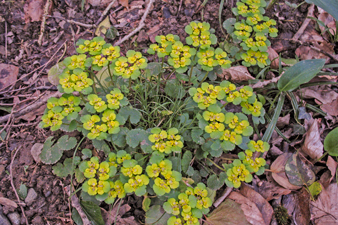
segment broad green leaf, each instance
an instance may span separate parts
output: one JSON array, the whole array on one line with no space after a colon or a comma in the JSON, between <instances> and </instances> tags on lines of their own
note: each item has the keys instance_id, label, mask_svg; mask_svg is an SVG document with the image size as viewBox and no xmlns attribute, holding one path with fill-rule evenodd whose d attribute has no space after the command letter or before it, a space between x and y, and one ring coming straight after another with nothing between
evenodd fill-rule
<instances>
[{"instance_id":1,"label":"broad green leaf","mask_svg":"<svg viewBox=\"0 0 338 225\"><path fill-rule=\"evenodd\" d=\"M210 189L215 190L216 190L222 187L224 183L225 179L225 173L221 173L219 176L219 177L215 174L211 175L208 179L207 181L207 185Z\"/></svg>"},{"instance_id":2,"label":"broad green leaf","mask_svg":"<svg viewBox=\"0 0 338 225\"><path fill-rule=\"evenodd\" d=\"M180 83L176 82L176 80L172 79L173 80L169 80L166 85L164 90L167 95L173 98L177 98L180 99L185 96L186 93L184 89Z\"/></svg>"},{"instance_id":3,"label":"broad green leaf","mask_svg":"<svg viewBox=\"0 0 338 225\"><path fill-rule=\"evenodd\" d=\"M48 137L45 142L42 150L40 154L40 158L43 163L48 164L53 164L57 162L62 156L63 151L59 148L57 144L56 143L53 147L54 141L51 140L54 137L50 136L52 137Z\"/></svg>"},{"instance_id":4,"label":"broad green leaf","mask_svg":"<svg viewBox=\"0 0 338 225\"><path fill-rule=\"evenodd\" d=\"M338 1L336 0L306 0L306 2L310 4L314 4L318 6L324 10L328 13L331 14L338 22Z\"/></svg>"},{"instance_id":5,"label":"broad green leaf","mask_svg":"<svg viewBox=\"0 0 338 225\"><path fill-rule=\"evenodd\" d=\"M114 76L113 74L113 70L112 72L111 68L109 72L109 68L106 66L102 68L96 75L97 79L100 81L101 85L105 87L109 87L110 83L110 79L106 79L111 76L110 75ZM100 85L97 81L96 86L96 87L100 87Z\"/></svg>"},{"instance_id":6,"label":"broad green leaf","mask_svg":"<svg viewBox=\"0 0 338 225\"><path fill-rule=\"evenodd\" d=\"M76 224L77 225L83 225L83 223L82 219L79 214L77 210L75 209L77 208L72 208L72 216L71 216L73 220Z\"/></svg>"},{"instance_id":7,"label":"broad green leaf","mask_svg":"<svg viewBox=\"0 0 338 225\"><path fill-rule=\"evenodd\" d=\"M66 158L63 164L61 163L59 163L51 168L54 170L52 172L56 175L62 178L67 177L68 175L73 173L75 168L75 165L72 166L73 160L72 158Z\"/></svg>"},{"instance_id":8,"label":"broad green leaf","mask_svg":"<svg viewBox=\"0 0 338 225\"><path fill-rule=\"evenodd\" d=\"M137 128L139 129L135 129L131 130L127 133L126 140L127 144L131 147L134 148L138 146L142 141L147 141L148 139L148 133L144 130Z\"/></svg>"},{"instance_id":9,"label":"broad green leaf","mask_svg":"<svg viewBox=\"0 0 338 225\"><path fill-rule=\"evenodd\" d=\"M332 156L338 156L338 127L337 127L329 133L326 137L324 141L324 147L325 151L326 151Z\"/></svg>"},{"instance_id":10,"label":"broad green leaf","mask_svg":"<svg viewBox=\"0 0 338 225\"><path fill-rule=\"evenodd\" d=\"M122 148L126 146L126 136L129 131L129 129L125 127L121 127L120 132L116 134L112 134L112 138L111 139L114 144Z\"/></svg>"},{"instance_id":11,"label":"broad green leaf","mask_svg":"<svg viewBox=\"0 0 338 225\"><path fill-rule=\"evenodd\" d=\"M233 33L234 29L234 24L236 23L236 19L234 18L229 18L223 22L223 28L225 28L228 34Z\"/></svg>"},{"instance_id":12,"label":"broad green leaf","mask_svg":"<svg viewBox=\"0 0 338 225\"><path fill-rule=\"evenodd\" d=\"M52 67L50 69L48 72L48 79L50 83L56 86L59 84L59 76L63 71L66 67L63 62L60 62L58 63Z\"/></svg>"},{"instance_id":13,"label":"broad green leaf","mask_svg":"<svg viewBox=\"0 0 338 225\"><path fill-rule=\"evenodd\" d=\"M315 182L309 186L309 191L312 197L316 198L321 192L322 190L322 185L317 181Z\"/></svg>"},{"instance_id":14,"label":"broad green leaf","mask_svg":"<svg viewBox=\"0 0 338 225\"><path fill-rule=\"evenodd\" d=\"M143 200L142 203L142 209L146 212L149 210L151 202L151 199L146 195L145 195Z\"/></svg>"},{"instance_id":15,"label":"broad green leaf","mask_svg":"<svg viewBox=\"0 0 338 225\"><path fill-rule=\"evenodd\" d=\"M145 223L151 225L149 224L156 225L166 225L168 220L171 216L172 215L167 214L164 210L160 205L154 205L150 207L150 209L146 212L145 219Z\"/></svg>"},{"instance_id":16,"label":"broad green leaf","mask_svg":"<svg viewBox=\"0 0 338 225\"><path fill-rule=\"evenodd\" d=\"M203 130L199 129L192 129L191 132L191 137L194 142L200 145L201 145L205 143L205 141L203 137L202 138Z\"/></svg>"},{"instance_id":17,"label":"broad green leaf","mask_svg":"<svg viewBox=\"0 0 338 225\"><path fill-rule=\"evenodd\" d=\"M156 76L161 72L161 63L155 62L150 62L152 63L148 63L146 70L145 68L146 75L147 77Z\"/></svg>"},{"instance_id":18,"label":"broad green leaf","mask_svg":"<svg viewBox=\"0 0 338 225\"><path fill-rule=\"evenodd\" d=\"M76 120L72 120L69 124L69 125L62 124L60 128L62 130L66 132L71 132L77 129L77 126L78 124Z\"/></svg>"},{"instance_id":19,"label":"broad green leaf","mask_svg":"<svg viewBox=\"0 0 338 225\"><path fill-rule=\"evenodd\" d=\"M190 151L186 151L183 155L181 163L183 172L185 172L186 173L189 167L189 165L192 159L192 153Z\"/></svg>"},{"instance_id":20,"label":"broad green leaf","mask_svg":"<svg viewBox=\"0 0 338 225\"><path fill-rule=\"evenodd\" d=\"M95 225L103 225L105 224L103 220L100 207L94 203L89 201L80 201L81 208L82 208L84 212L87 216L90 221Z\"/></svg>"},{"instance_id":21,"label":"broad green leaf","mask_svg":"<svg viewBox=\"0 0 338 225\"><path fill-rule=\"evenodd\" d=\"M75 177L77 182L80 183L85 182L83 181L87 178L85 178L83 173L77 168L76 170L75 168Z\"/></svg>"},{"instance_id":22,"label":"broad green leaf","mask_svg":"<svg viewBox=\"0 0 338 225\"><path fill-rule=\"evenodd\" d=\"M308 82L322 69L324 65L326 60L324 59L313 59L309 60L306 60L299 62L285 71L285 72L278 81L277 86L280 91L291 91L295 89L300 85Z\"/></svg>"},{"instance_id":23,"label":"broad green leaf","mask_svg":"<svg viewBox=\"0 0 338 225\"><path fill-rule=\"evenodd\" d=\"M119 32L118 31L114 26L110 26L110 27L107 31L105 35L106 38L113 40L118 36L119 36Z\"/></svg>"},{"instance_id":24,"label":"broad green leaf","mask_svg":"<svg viewBox=\"0 0 338 225\"><path fill-rule=\"evenodd\" d=\"M92 157L92 151L90 149L86 148L82 150L81 153L83 154L82 158L83 160L88 158Z\"/></svg>"},{"instance_id":25,"label":"broad green leaf","mask_svg":"<svg viewBox=\"0 0 338 225\"><path fill-rule=\"evenodd\" d=\"M20 189L19 187L18 193L19 197L23 200L27 197L27 188L25 184L20 184Z\"/></svg>"},{"instance_id":26,"label":"broad green leaf","mask_svg":"<svg viewBox=\"0 0 338 225\"><path fill-rule=\"evenodd\" d=\"M129 118L131 123L133 124L137 124L139 122L142 115L139 111L135 109L130 106L128 107L124 107L119 110L119 115L121 115L127 120Z\"/></svg>"},{"instance_id":27,"label":"broad green leaf","mask_svg":"<svg viewBox=\"0 0 338 225\"><path fill-rule=\"evenodd\" d=\"M110 152L110 148L104 140L94 140L96 139L92 140L92 141L94 148L96 148L98 150L102 151L106 154L108 154Z\"/></svg>"},{"instance_id":28,"label":"broad green leaf","mask_svg":"<svg viewBox=\"0 0 338 225\"><path fill-rule=\"evenodd\" d=\"M57 145L58 145L60 149L65 150L69 150L75 147L77 143L77 141L75 137L69 137L68 139L68 135L65 135L63 136L58 140Z\"/></svg>"},{"instance_id":29,"label":"broad green leaf","mask_svg":"<svg viewBox=\"0 0 338 225\"><path fill-rule=\"evenodd\" d=\"M285 167L285 171L290 183L294 185L300 186L304 185L308 186L312 184L315 180L316 178L314 173L310 167L303 161L301 159L297 153L294 153L287 161Z\"/></svg>"}]
</instances>

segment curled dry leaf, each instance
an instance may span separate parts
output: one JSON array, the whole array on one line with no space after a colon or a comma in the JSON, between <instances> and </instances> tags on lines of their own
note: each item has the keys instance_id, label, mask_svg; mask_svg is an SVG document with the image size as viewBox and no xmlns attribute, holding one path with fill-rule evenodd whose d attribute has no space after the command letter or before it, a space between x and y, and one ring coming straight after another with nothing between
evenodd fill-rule
<instances>
[{"instance_id":1,"label":"curled dry leaf","mask_svg":"<svg viewBox=\"0 0 338 225\"><path fill-rule=\"evenodd\" d=\"M241 208L241 204L235 202L235 201L228 199L227 199L220 205L211 213L209 217L206 217L206 223L203 224L206 225L235 225L233 224L240 225L250 225L250 224L246 219L245 215L242 209Z\"/></svg>"},{"instance_id":2,"label":"curled dry leaf","mask_svg":"<svg viewBox=\"0 0 338 225\"><path fill-rule=\"evenodd\" d=\"M262 214L254 202L250 201L249 199L245 197L241 194L237 192L232 192L229 196L228 198L235 201L237 203L241 204L241 208L243 211L247 221L252 224L255 225L264 225L265 223L264 219Z\"/></svg>"},{"instance_id":3,"label":"curled dry leaf","mask_svg":"<svg viewBox=\"0 0 338 225\"><path fill-rule=\"evenodd\" d=\"M292 153L284 153L278 157L271 165L272 175L273 178L278 184L287 189L293 190L297 190L302 187L301 186L297 186L290 183L286 175L285 170L285 166L288 159L288 158L292 156Z\"/></svg>"},{"instance_id":4,"label":"curled dry leaf","mask_svg":"<svg viewBox=\"0 0 338 225\"><path fill-rule=\"evenodd\" d=\"M279 117L277 122L276 126L281 129L282 128L287 125L289 125L290 119L290 114L287 114L287 115L283 117Z\"/></svg>"},{"instance_id":5,"label":"curled dry leaf","mask_svg":"<svg viewBox=\"0 0 338 225\"><path fill-rule=\"evenodd\" d=\"M270 80L266 80L257 82L256 84L250 85L251 87L255 89L256 88L262 88L271 83L277 83L279 79L281 76L274 78Z\"/></svg>"},{"instance_id":6,"label":"curled dry leaf","mask_svg":"<svg viewBox=\"0 0 338 225\"><path fill-rule=\"evenodd\" d=\"M278 53L272 48L270 47L269 46L267 51L269 55L268 58L270 59L271 63L271 65L270 65L272 69L276 69L279 68L279 57Z\"/></svg>"},{"instance_id":7,"label":"curled dry leaf","mask_svg":"<svg viewBox=\"0 0 338 225\"><path fill-rule=\"evenodd\" d=\"M318 15L318 20L322 21L329 29L329 32L333 35L335 35L336 31L335 19L328 13L327 12L323 12ZM322 32L323 32L325 28L323 26L319 26L319 27L321 31Z\"/></svg>"},{"instance_id":8,"label":"curled dry leaf","mask_svg":"<svg viewBox=\"0 0 338 225\"><path fill-rule=\"evenodd\" d=\"M338 224L338 186L336 182L334 182L321 192L317 200L311 203L310 207L313 220L316 225L320 225L324 224L327 225L331 225Z\"/></svg>"},{"instance_id":9,"label":"curled dry leaf","mask_svg":"<svg viewBox=\"0 0 338 225\"><path fill-rule=\"evenodd\" d=\"M24 6L24 11L25 15L24 17L25 23L27 23L37 21L41 21L43 13L43 7L45 6L46 0L28 0Z\"/></svg>"},{"instance_id":10,"label":"curled dry leaf","mask_svg":"<svg viewBox=\"0 0 338 225\"><path fill-rule=\"evenodd\" d=\"M335 100L331 102L326 104L322 104L320 107L322 110L332 116L338 116L338 98L336 99Z\"/></svg>"},{"instance_id":11,"label":"curled dry leaf","mask_svg":"<svg viewBox=\"0 0 338 225\"><path fill-rule=\"evenodd\" d=\"M133 225L138 225L133 216L132 216L125 218L121 218L124 214L130 210L132 208L127 204L125 204L120 207L119 208L119 204L116 204L115 207L108 211L104 210L106 209L101 208L102 216L105 223L105 225L110 225L114 223L114 222L116 218L116 224Z\"/></svg>"},{"instance_id":12,"label":"curled dry leaf","mask_svg":"<svg viewBox=\"0 0 338 225\"><path fill-rule=\"evenodd\" d=\"M4 64L0 64L0 89L2 89L6 87L11 84L17 80L17 76L19 72L19 67L13 66L14 65Z\"/></svg>"},{"instance_id":13,"label":"curled dry leaf","mask_svg":"<svg viewBox=\"0 0 338 225\"><path fill-rule=\"evenodd\" d=\"M252 77L248 71L247 67L243 66L236 66L226 69L222 69L222 74L217 74L220 78L233 81L236 82L246 81L249 80L254 79L256 78Z\"/></svg>"},{"instance_id":14,"label":"curled dry leaf","mask_svg":"<svg viewBox=\"0 0 338 225\"><path fill-rule=\"evenodd\" d=\"M271 221L273 213L274 212L272 206L258 193L252 189L246 184L243 184L240 190L240 193L251 201L255 203L257 207L260 211L261 212L266 225L269 225Z\"/></svg>"},{"instance_id":15,"label":"curled dry leaf","mask_svg":"<svg viewBox=\"0 0 338 225\"><path fill-rule=\"evenodd\" d=\"M329 169L331 173L332 179L331 177L331 181L334 176L335 176L338 164L331 156L328 156L328 158L326 164Z\"/></svg>"},{"instance_id":16,"label":"curled dry leaf","mask_svg":"<svg viewBox=\"0 0 338 225\"><path fill-rule=\"evenodd\" d=\"M291 193L291 190L290 190L283 188L276 183L276 182L272 180L273 181L263 181L261 186L259 186L258 191L266 200L267 201L269 201L273 199L278 199L283 195L287 195Z\"/></svg>"},{"instance_id":17,"label":"curled dry leaf","mask_svg":"<svg viewBox=\"0 0 338 225\"><path fill-rule=\"evenodd\" d=\"M307 155L309 155L312 159L316 159L320 158L323 154L323 143L321 142L319 129L318 125L319 121L316 119L312 121L312 123L309 128L305 135L305 140L301 148L302 152L303 152Z\"/></svg>"},{"instance_id":18,"label":"curled dry leaf","mask_svg":"<svg viewBox=\"0 0 338 225\"><path fill-rule=\"evenodd\" d=\"M330 88L327 88L323 89L319 87L313 87L309 88L304 88L300 91L303 98L309 99L313 99L314 98L320 101L321 103L326 104L330 103L338 98L338 93L337 93Z\"/></svg>"},{"instance_id":19,"label":"curled dry leaf","mask_svg":"<svg viewBox=\"0 0 338 225\"><path fill-rule=\"evenodd\" d=\"M104 7L108 5L108 4L112 2L112 0L87 0L88 3L95 7L96 6L100 6ZM115 8L118 4L117 0L112 7Z\"/></svg>"}]
</instances>

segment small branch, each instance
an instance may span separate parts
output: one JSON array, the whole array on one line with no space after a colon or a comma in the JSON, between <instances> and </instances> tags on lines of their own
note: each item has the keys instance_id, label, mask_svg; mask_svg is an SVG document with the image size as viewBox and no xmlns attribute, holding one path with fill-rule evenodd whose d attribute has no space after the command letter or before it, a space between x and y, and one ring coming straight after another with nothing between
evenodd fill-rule
<instances>
[{"instance_id":1,"label":"small branch","mask_svg":"<svg viewBox=\"0 0 338 225\"><path fill-rule=\"evenodd\" d=\"M38 45L41 46L42 42L43 36L45 29L46 16L44 16L48 14L48 10L50 5L50 0L47 0L44 8L44 15L43 15L41 24L40 33L38 40Z\"/></svg>"},{"instance_id":2,"label":"small branch","mask_svg":"<svg viewBox=\"0 0 338 225\"><path fill-rule=\"evenodd\" d=\"M59 19L64 20L69 23L74 24L85 27L90 28L96 27L96 25L94 24L87 24L79 22L73 20L69 20L62 17L56 16L45 15L43 16Z\"/></svg>"},{"instance_id":3,"label":"small branch","mask_svg":"<svg viewBox=\"0 0 338 225\"><path fill-rule=\"evenodd\" d=\"M150 0L146 8L146 10L143 16L142 17L138 27L126 36L120 40L115 43L115 45L119 45L121 44L135 34L145 26L145 23L144 22L149 12L152 5L155 0Z\"/></svg>"},{"instance_id":4,"label":"small branch","mask_svg":"<svg viewBox=\"0 0 338 225\"><path fill-rule=\"evenodd\" d=\"M111 8L116 1L117 0L113 0L107 7L104 11L99 19L95 24L97 27L99 24L103 19Z\"/></svg>"},{"instance_id":5,"label":"small branch","mask_svg":"<svg viewBox=\"0 0 338 225\"><path fill-rule=\"evenodd\" d=\"M309 7L307 17L307 18L304 21L302 25L295 35L293 36L292 40L297 41L304 32L309 23L310 23L311 19L309 18L308 17L312 17L314 16L314 4L313 4Z\"/></svg>"},{"instance_id":6,"label":"small branch","mask_svg":"<svg viewBox=\"0 0 338 225\"><path fill-rule=\"evenodd\" d=\"M7 33L7 21L5 21L5 58L7 59L8 50L7 49L8 41L7 38L8 40Z\"/></svg>"},{"instance_id":7,"label":"small branch","mask_svg":"<svg viewBox=\"0 0 338 225\"><path fill-rule=\"evenodd\" d=\"M231 187L227 187L224 191L221 197L216 200L213 205L217 208L225 199L231 192L233 189L233 187L229 188Z\"/></svg>"},{"instance_id":8,"label":"small branch","mask_svg":"<svg viewBox=\"0 0 338 225\"><path fill-rule=\"evenodd\" d=\"M14 185L13 178L13 170L12 168L14 160L17 154L21 148L23 146L20 146L15 152L13 157L11 161L10 168L10 180L12 188L17 198L17 200L21 209L21 210L26 222L26 225L29 225L27 218L25 214L25 212L23 208L22 204L15 187Z\"/></svg>"}]
</instances>

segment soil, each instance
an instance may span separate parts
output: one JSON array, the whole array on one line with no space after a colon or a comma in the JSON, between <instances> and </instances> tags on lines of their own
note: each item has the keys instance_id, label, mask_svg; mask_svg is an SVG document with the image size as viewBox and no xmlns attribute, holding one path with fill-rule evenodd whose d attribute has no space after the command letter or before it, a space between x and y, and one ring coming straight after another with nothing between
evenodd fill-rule
<instances>
[{"instance_id":1,"label":"soil","mask_svg":"<svg viewBox=\"0 0 338 225\"><path fill-rule=\"evenodd\" d=\"M86 3L83 12L81 8L81 0L53 0L49 12L52 17L46 17L46 24L41 46L37 45L42 21L31 21L26 18L25 5L36 0L22 1L24 0L10 1L5 0L0 3L0 63L15 65L19 68L18 81L10 90L0 90L0 116L9 115L4 108L15 105L19 109L34 101L37 96L53 94L57 89L47 80L47 71L62 58L75 54L74 42L80 38L90 38L94 37L95 28L89 28L69 23L59 17L87 24L95 24L100 17L106 6L102 5L94 6ZM65 187L70 184L69 176L65 178L60 178L52 173L52 166L35 162L30 152L34 143L42 143L53 133L46 129L41 129L37 127L41 117L43 108L28 115L21 116L6 126L7 136L4 142L0 142L0 196L17 202L10 180L10 164L13 159L15 150L20 149L13 162L13 169L12 173L14 185L17 189L24 183L28 189L34 189L37 195L30 205L23 206L28 222L35 225L44 224L72 224L70 206ZM220 39L224 39L218 19L219 0L209 0L206 5L198 14L194 13L202 1L182 0L157 0L146 21L146 25L141 32L128 41L123 43L122 48L129 49L145 50L150 43L154 41L156 35L172 33L177 34L183 39L185 35L184 28L188 23L194 20L203 20L210 23L212 28L216 29L216 34ZM298 30L306 16L308 4L304 4L296 9L292 9L285 4L275 4L266 14L276 20L279 33L278 38L272 39L272 47L285 58L294 57L297 44L293 44L285 39L291 39ZM128 1L131 7L129 10L121 6L117 0L108 14L113 25L123 24L121 26L116 26L120 36L109 42L113 43L136 28L144 12L145 5L138 7L140 1ZM142 209L142 199L130 195L125 202L133 208L123 216L134 216L136 221L144 224L144 213ZM25 219L19 207L15 208L4 205L0 211L5 216L17 211L21 216L20 224L25 224ZM222 22L231 16L231 9L237 1L231 0L224 7L222 11ZM82 144L81 148L90 147L90 142ZM289 2L299 4L302 0L290 0ZM70 151L65 153L64 158L74 153ZM46 0L40 0L41 5L44 6ZM67 47L64 53L63 46L65 42ZM151 34L147 35L148 30L152 30ZM0 127L0 129L6 125L7 121ZM72 134L79 138L77 133ZM60 131L55 133L60 136Z\"/></svg>"}]
</instances>

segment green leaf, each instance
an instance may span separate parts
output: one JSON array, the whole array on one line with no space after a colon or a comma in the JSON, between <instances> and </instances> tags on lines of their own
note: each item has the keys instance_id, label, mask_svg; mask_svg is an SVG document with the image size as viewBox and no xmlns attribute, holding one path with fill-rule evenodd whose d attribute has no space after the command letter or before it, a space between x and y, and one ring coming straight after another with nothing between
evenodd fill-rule
<instances>
[{"instance_id":1,"label":"green leaf","mask_svg":"<svg viewBox=\"0 0 338 225\"><path fill-rule=\"evenodd\" d=\"M61 163L59 163L51 168L54 170L52 172L56 175L62 178L67 177L68 175L73 173L75 168L75 165L72 166L73 160L72 158L66 158L63 164Z\"/></svg>"},{"instance_id":2,"label":"green leaf","mask_svg":"<svg viewBox=\"0 0 338 225\"><path fill-rule=\"evenodd\" d=\"M156 225L166 225L168 220L171 216L172 215L167 214L164 210L160 205L154 205L150 207L150 209L146 212L145 219L145 223L151 225L149 224Z\"/></svg>"},{"instance_id":3,"label":"green leaf","mask_svg":"<svg viewBox=\"0 0 338 225\"><path fill-rule=\"evenodd\" d=\"M137 124L139 122L142 115L139 111L135 109L130 106L128 107L124 107L119 110L119 114L123 116L126 120L129 118L131 123L133 124Z\"/></svg>"},{"instance_id":4,"label":"green leaf","mask_svg":"<svg viewBox=\"0 0 338 225\"><path fill-rule=\"evenodd\" d=\"M308 82L322 69L324 65L326 60L324 59L313 59L309 60L306 60L299 62L285 71L285 72L278 81L277 86L280 91L291 91L295 89L300 85Z\"/></svg>"},{"instance_id":5,"label":"green leaf","mask_svg":"<svg viewBox=\"0 0 338 225\"><path fill-rule=\"evenodd\" d=\"M186 151L183 156L182 159L181 164L183 173L184 171L186 174L189 167L189 165L192 159L192 153L190 151Z\"/></svg>"},{"instance_id":6,"label":"green leaf","mask_svg":"<svg viewBox=\"0 0 338 225\"><path fill-rule=\"evenodd\" d=\"M106 33L105 36L106 37L109 39L114 40L118 35L119 37L119 33L118 31L114 26L110 26L110 28L108 28Z\"/></svg>"},{"instance_id":7,"label":"green leaf","mask_svg":"<svg viewBox=\"0 0 338 225\"><path fill-rule=\"evenodd\" d=\"M180 99L184 97L186 93L184 88L182 87L181 83L179 83L174 79L170 80L169 80L166 85L164 90L167 95L173 98L177 98Z\"/></svg>"},{"instance_id":8,"label":"green leaf","mask_svg":"<svg viewBox=\"0 0 338 225\"><path fill-rule=\"evenodd\" d=\"M285 171L290 183L294 185L300 186L304 185L308 186L312 184L315 180L316 178L314 173L312 169L303 161L301 159L297 153L296 153L291 156L290 156L285 165Z\"/></svg>"},{"instance_id":9,"label":"green leaf","mask_svg":"<svg viewBox=\"0 0 338 225\"><path fill-rule=\"evenodd\" d=\"M208 179L207 181L207 185L210 189L217 190L223 186L225 179L225 173L221 173L219 176L219 177L215 174L211 175Z\"/></svg>"},{"instance_id":10,"label":"green leaf","mask_svg":"<svg viewBox=\"0 0 338 225\"><path fill-rule=\"evenodd\" d=\"M234 24L236 23L236 19L234 18L229 18L223 22L223 28L225 28L229 34L234 32Z\"/></svg>"},{"instance_id":11,"label":"green leaf","mask_svg":"<svg viewBox=\"0 0 338 225\"><path fill-rule=\"evenodd\" d=\"M88 158L92 157L92 151L90 149L86 148L82 150L81 153L83 154L82 158L83 160Z\"/></svg>"},{"instance_id":12,"label":"green leaf","mask_svg":"<svg viewBox=\"0 0 338 225\"><path fill-rule=\"evenodd\" d=\"M77 210L75 209L77 208L72 208L72 218L74 222L78 225L83 225L83 223L82 219L79 214Z\"/></svg>"},{"instance_id":13,"label":"green leaf","mask_svg":"<svg viewBox=\"0 0 338 225\"><path fill-rule=\"evenodd\" d=\"M151 199L146 195L145 195L143 200L142 203L142 209L146 212L149 210L151 202Z\"/></svg>"},{"instance_id":14,"label":"green leaf","mask_svg":"<svg viewBox=\"0 0 338 225\"><path fill-rule=\"evenodd\" d=\"M62 130L66 132L71 132L77 129L77 126L78 124L76 120L72 120L69 124L69 125L62 124L60 128Z\"/></svg>"},{"instance_id":15,"label":"green leaf","mask_svg":"<svg viewBox=\"0 0 338 225\"><path fill-rule=\"evenodd\" d=\"M146 75L147 77L156 76L160 73L162 68L161 63L155 62L150 62L152 63L148 63L146 70L145 68Z\"/></svg>"},{"instance_id":16,"label":"green leaf","mask_svg":"<svg viewBox=\"0 0 338 225\"><path fill-rule=\"evenodd\" d=\"M76 170L75 168L75 177L77 182L80 183L85 182L83 181L87 178L85 178L83 173L77 168Z\"/></svg>"},{"instance_id":17,"label":"green leaf","mask_svg":"<svg viewBox=\"0 0 338 225\"><path fill-rule=\"evenodd\" d=\"M126 146L126 136L129 131L129 129L125 127L121 127L120 132L116 134L112 134L112 138L111 139L114 144L122 148Z\"/></svg>"},{"instance_id":18,"label":"green leaf","mask_svg":"<svg viewBox=\"0 0 338 225\"><path fill-rule=\"evenodd\" d=\"M102 151L106 154L110 153L110 148L104 140L94 140L96 139L92 140L92 141L94 148L96 148L98 150Z\"/></svg>"},{"instance_id":19,"label":"green leaf","mask_svg":"<svg viewBox=\"0 0 338 225\"><path fill-rule=\"evenodd\" d=\"M65 150L70 150L76 146L77 142L76 138L74 137L69 137L69 138L68 140L68 135L65 135L63 136L58 140L57 145L58 145L60 149Z\"/></svg>"},{"instance_id":20,"label":"green leaf","mask_svg":"<svg viewBox=\"0 0 338 225\"><path fill-rule=\"evenodd\" d=\"M332 156L338 156L338 127L337 127L329 133L326 137L324 141L324 147L325 151L326 151Z\"/></svg>"},{"instance_id":21,"label":"green leaf","mask_svg":"<svg viewBox=\"0 0 338 225\"><path fill-rule=\"evenodd\" d=\"M148 133L144 130L138 128L136 129L131 130L127 133L126 140L127 144L131 147L134 148L138 146L142 141L147 141L148 139Z\"/></svg>"},{"instance_id":22,"label":"green leaf","mask_svg":"<svg viewBox=\"0 0 338 225\"><path fill-rule=\"evenodd\" d=\"M321 193L322 189L322 185L317 181L315 182L311 185L310 184L309 189L311 196L315 198L316 197Z\"/></svg>"},{"instance_id":23,"label":"green leaf","mask_svg":"<svg viewBox=\"0 0 338 225\"><path fill-rule=\"evenodd\" d=\"M82 208L84 212L87 216L90 221L95 225L103 225L105 224L103 220L100 207L94 203L89 201L80 201L81 208Z\"/></svg>"},{"instance_id":24,"label":"green leaf","mask_svg":"<svg viewBox=\"0 0 338 225\"><path fill-rule=\"evenodd\" d=\"M53 147L54 141L52 141L53 136L50 137L48 137L45 142L42 150L40 154L40 158L43 163L48 164L53 164L57 162L62 156L63 151L61 150L57 144L56 143Z\"/></svg>"},{"instance_id":25,"label":"green leaf","mask_svg":"<svg viewBox=\"0 0 338 225\"><path fill-rule=\"evenodd\" d=\"M191 132L191 137L194 142L200 145L204 144L205 142L204 138L202 137L201 137L203 133L203 130L199 129L192 129Z\"/></svg>"},{"instance_id":26,"label":"green leaf","mask_svg":"<svg viewBox=\"0 0 338 225\"><path fill-rule=\"evenodd\" d=\"M338 22L338 4L337 0L306 0L306 2L310 4L314 4L318 6L324 10L328 13L331 14Z\"/></svg>"},{"instance_id":27,"label":"green leaf","mask_svg":"<svg viewBox=\"0 0 338 225\"><path fill-rule=\"evenodd\" d=\"M25 184L20 184L20 189L19 187L18 193L19 197L23 200L27 197L27 188Z\"/></svg>"},{"instance_id":28,"label":"green leaf","mask_svg":"<svg viewBox=\"0 0 338 225\"><path fill-rule=\"evenodd\" d=\"M48 79L50 83L56 86L59 84L59 76L63 71L66 67L63 62L60 62L56 64L53 67L52 66L48 72Z\"/></svg>"}]
</instances>

